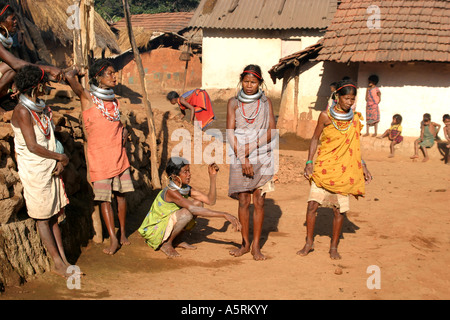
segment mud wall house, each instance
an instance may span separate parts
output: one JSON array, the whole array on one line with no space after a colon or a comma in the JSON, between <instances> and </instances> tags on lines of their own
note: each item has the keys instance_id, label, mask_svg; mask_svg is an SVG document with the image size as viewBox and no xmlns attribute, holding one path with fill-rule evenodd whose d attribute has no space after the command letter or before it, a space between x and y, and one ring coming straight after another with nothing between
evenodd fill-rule
<instances>
[{"instance_id":1,"label":"mud wall house","mask_svg":"<svg viewBox=\"0 0 450 320\"><path fill-rule=\"evenodd\" d=\"M365 116L365 97L368 76L376 73L380 79L379 85L382 95L380 107L381 119L379 126L379 134L389 128L394 114L399 113L403 118L402 126L404 136L416 137L420 136L420 124L423 113L430 113L433 121L441 123L443 114L449 113L450 81L450 2L442 0L411 0L395 1L343 0L315 53L310 59L297 59L300 67L296 70L283 64L293 59L287 57L272 69L272 75L278 79L295 79L295 75L300 75L300 89L302 71L312 64L320 62L324 65L321 87L328 89L329 84L346 76L350 76L358 84L357 110ZM311 137L319 113L327 105L323 99L326 95L319 91L320 103L309 107L300 101L293 108L293 103L287 105L279 120L288 123L292 117L299 120L285 127L291 132L296 132L305 138ZM286 86L283 99L293 101L295 82L290 81ZM304 115L309 115L306 123ZM296 59L303 55L298 53Z\"/></svg>"},{"instance_id":2,"label":"mud wall house","mask_svg":"<svg viewBox=\"0 0 450 320\"><path fill-rule=\"evenodd\" d=\"M240 73L247 64L258 64L261 68L271 97L279 97L282 90L282 83L272 83L267 71L272 67L274 62L285 56L304 49L316 43L323 35L323 31L328 25L337 7L337 0L201 0L189 25L190 27L203 33L202 53L203 57L203 74L202 87L213 93L227 88L234 93L237 85Z\"/></svg>"},{"instance_id":3,"label":"mud wall house","mask_svg":"<svg viewBox=\"0 0 450 320\"><path fill-rule=\"evenodd\" d=\"M322 47L323 38L317 43L297 52L280 59L278 64L275 65L268 71L274 83L280 80L282 84L282 89L279 115L276 127L280 130L280 134L293 133L298 136L309 139L316 125L316 120L320 112L326 108L328 100L330 96L330 84L338 80L344 76L350 77L354 79L357 75L357 64L338 64L334 63L317 61L317 58Z\"/></svg>"},{"instance_id":4,"label":"mud wall house","mask_svg":"<svg viewBox=\"0 0 450 320\"><path fill-rule=\"evenodd\" d=\"M24 44L33 55L33 51L38 53L37 59L42 60L48 63L64 68L73 65L73 47L74 31L73 16L75 12L68 9L74 4L74 0L60 0L56 1L46 0L18 0L12 1L15 5L16 10L20 13L20 20L26 28L31 41L27 41L23 28L21 34L24 39ZM93 53L94 57L107 57L120 53L120 49L116 41L116 37L106 22L99 14L95 13L94 22L96 48ZM36 60L32 56L30 60Z\"/></svg>"},{"instance_id":5,"label":"mud wall house","mask_svg":"<svg viewBox=\"0 0 450 320\"><path fill-rule=\"evenodd\" d=\"M149 94L164 94L172 90L181 91L185 89L200 87L202 78L201 59L201 52L199 44L188 37L189 31L188 24L193 14L189 12L178 12L176 13L144 14L131 16L131 22L138 47L140 52L145 74L145 84ZM133 55L126 28L125 20L121 20L112 26L113 30L118 34L120 47L123 53L115 58L120 70L119 75L123 90L140 91L140 83L138 70Z\"/></svg>"}]
</instances>

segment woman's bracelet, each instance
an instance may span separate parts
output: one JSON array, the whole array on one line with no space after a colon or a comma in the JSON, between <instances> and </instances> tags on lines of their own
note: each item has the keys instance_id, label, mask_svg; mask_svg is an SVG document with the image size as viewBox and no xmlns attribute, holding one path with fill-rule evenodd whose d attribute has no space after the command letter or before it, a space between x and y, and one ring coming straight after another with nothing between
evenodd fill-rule
<instances>
[{"instance_id":1,"label":"woman's bracelet","mask_svg":"<svg viewBox=\"0 0 450 320\"><path fill-rule=\"evenodd\" d=\"M363 166L367 166L366 165L365 161L361 159L361 162Z\"/></svg>"},{"instance_id":2,"label":"woman's bracelet","mask_svg":"<svg viewBox=\"0 0 450 320\"><path fill-rule=\"evenodd\" d=\"M306 165L311 164L314 162L312 160L308 160L306 163Z\"/></svg>"}]
</instances>

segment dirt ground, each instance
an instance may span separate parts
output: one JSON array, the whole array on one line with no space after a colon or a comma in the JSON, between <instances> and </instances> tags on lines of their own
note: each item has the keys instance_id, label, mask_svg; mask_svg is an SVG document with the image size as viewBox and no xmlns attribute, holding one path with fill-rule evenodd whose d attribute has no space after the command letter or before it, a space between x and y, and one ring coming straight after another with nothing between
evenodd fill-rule
<instances>
[{"instance_id":1,"label":"dirt ground","mask_svg":"<svg viewBox=\"0 0 450 320\"><path fill-rule=\"evenodd\" d=\"M364 152L364 157L375 180L367 186L365 199L351 199L350 210L346 216L339 248L342 260L331 260L328 254L332 223L332 210L319 208L316 224L315 250L304 258L295 254L303 246L306 233L305 217L309 183L301 176L308 152L303 149L293 150L280 148L280 169L275 191L267 195L262 250L267 257L266 261L254 261L250 253L236 259L227 252L241 243L240 233L232 231L230 225L223 220L198 218L196 228L187 236L187 241L197 246L197 250L179 250L182 257L168 260L161 251L154 251L144 243L137 231L154 198L145 201L137 212L129 213L128 220L131 245L122 247L113 257L101 253L108 240L103 244L91 243L84 248L76 264L86 275L80 280L81 289L69 289L66 280L51 273L41 274L22 286L9 288L0 297L5 300L35 299L190 300L303 300L307 299L333 300L450 299L450 272L450 167L434 156L428 163L414 162L407 157L399 155L392 159L387 158L389 150L381 152ZM213 208L237 215L237 201L227 198L228 167L221 164L218 179L218 200ZM208 191L208 180L206 166L192 165L192 186ZM171 109L170 105L161 103L161 109ZM380 286L373 289L375 277Z\"/></svg>"}]
</instances>

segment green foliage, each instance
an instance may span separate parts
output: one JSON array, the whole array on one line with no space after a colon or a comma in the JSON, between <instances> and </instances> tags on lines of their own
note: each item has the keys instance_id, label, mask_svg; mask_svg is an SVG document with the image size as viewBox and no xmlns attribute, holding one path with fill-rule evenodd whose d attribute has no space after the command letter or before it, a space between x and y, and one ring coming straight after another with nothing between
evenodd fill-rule
<instances>
[{"instance_id":1,"label":"green foliage","mask_svg":"<svg viewBox=\"0 0 450 320\"><path fill-rule=\"evenodd\" d=\"M153 13L170 12L186 12L195 10L201 0L129 0L131 14ZM105 19L112 22L118 20L124 16L123 8L123 4L121 0L95 0L95 9Z\"/></svg>"}]
</instances>

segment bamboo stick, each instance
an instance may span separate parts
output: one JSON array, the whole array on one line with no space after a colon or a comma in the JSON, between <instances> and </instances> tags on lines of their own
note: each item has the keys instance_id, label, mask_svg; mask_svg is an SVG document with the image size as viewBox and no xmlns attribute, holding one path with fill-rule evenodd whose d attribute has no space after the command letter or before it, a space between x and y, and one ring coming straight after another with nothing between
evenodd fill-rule
<instances>
[{"instance_id":1,"label":"bamboo stick","mask_svg":"<svg viewBox=\"0 0 450 320\"><path fill-rule=\"evenodd\" d=\"M151 180L153 189L160 189L161 185L160 178L158 172L157 150L155 129L154 125L153 114L150 102L148 99L147 91L145 85L145 75L141 59L132 28L130 18L130 13L129 4L128 0L122 0L123 4L127 28L127 29L135 60L138 69L140 80L142 93L144 104L146 108L148 125L149 129L149 138L151 157Z\"/></svg>"},{"instance_id":2,"label":"bamboo stick","mask_svg":"<svg viewBox=\"0 0 450 320\"><path fill-rule=\"evenodd\" d=\"M82 70L85 71L88 65L88 55L90 50L92 50L94 43L90 38L94 34L93 30L94 26L90 17L93 13L92 10L94 7L94 0L82 0L80 3L80 30L74 29L74 57L76 59L77 64L82 66ZM92 197L91 207L93 208L92 219L94 232L93 241L96 243L103 243L103 231L99 205L96 205ZM93 186L89 172L89 163L87 155L87 143L86 138L87 136L84 124L82 122L82 126L85 139L84 144L84 151L87 170L87 178L92 190ZM87 71L84 78L84 87L88 86L89 79Z\"/></svg>"}]
</instances>

